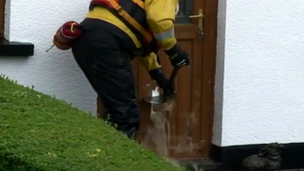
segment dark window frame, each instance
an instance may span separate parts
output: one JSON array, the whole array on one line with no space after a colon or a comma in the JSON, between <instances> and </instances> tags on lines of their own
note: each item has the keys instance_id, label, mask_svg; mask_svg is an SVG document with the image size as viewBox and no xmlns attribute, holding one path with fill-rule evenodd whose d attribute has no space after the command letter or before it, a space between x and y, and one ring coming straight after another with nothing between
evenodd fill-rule
<instances>
[{"instance_id":1,"label":"dark window frame","mask_svg":"<svg viewBox=\"0 0 304 171\"><path fill-rule=\"evenodd\" d=\"M190 24L192 23L190 19L189 20L189 15L191 15L193 11L194 5L194 1L192 0L180 0L179 3L179 12L176 16L176 24Z\"/></svg>"},{"instance_id":2,"label":"dark window frame","mask_svg":"<svg viewBox=\"0 0 304 171\"><path fill-rule=\"evenodd\" d=\"M34 46L32 43L26 42L11 42L6 39L5 38L4 34L5 30L5 14L6 0L0 0L0 57L17 56L19 57L23 56L24 57L33 56L34 52Z\"/></svg>"},{"instance_id":3,"label":"dark window frame","mask_svg":"<svg viewBox=\"0 0 304 171\"><path fill-rule=\"evenodd\" d=\"M4 25L5 21L5 4L6 0L1 0L0 3L0 38L4 38L4 27L5 23Z\"/></svg>"}]
</instances>

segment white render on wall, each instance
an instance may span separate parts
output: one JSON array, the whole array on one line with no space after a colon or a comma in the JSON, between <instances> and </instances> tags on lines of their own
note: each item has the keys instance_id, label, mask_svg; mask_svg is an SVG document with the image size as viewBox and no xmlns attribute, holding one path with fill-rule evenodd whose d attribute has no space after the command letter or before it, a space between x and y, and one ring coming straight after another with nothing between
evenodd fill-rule
<instances>
[{"instance_id":1,"label":"white render on wall","mask_svg":"<svg viewBox=\"0 0 304 171\"><path fill-rule=\"evenodd\" d=\"M220 146L224 146L254 144L274 142L276 141L281 143L304 142L304 71L303 67L304 61L304 1L300 0L276 0L278 1L262 0L258 1L254 0L219 0L219 6L222 10L219 14L219 27L216 86L216 98L221 97L221 99L216 99L216 107L213 143Z\"/></svg>"},{"instance_id":2,"label":"white render on wall","mask_svg":"<svg viewBox=\"0 0 304 171\"><path fill-rule=\"evenodd\" d=\"M52 39L55 32L62 23L68 20L75 20L80 22L84 17L88 9L88 0L66 1L16 0L9 0L6 6L6 24L5 36L11 41L17 41L30 42L35 45L35 55L27 58L22 57L18 58L14 57L0 57L0 73L4 74L17 81L21 84L29 86L34 85L36 90L52 95L65 100L77 107L88 112L96 113L96 95L93 90L76 64L73 59L70 51L61 51L54 48L46 54L46 50L52 45Z\"/></svg>"},{"instance_id":3,"label":"white render on wall","mask_svg":"<svg viewBox=\"0 0 304 171\"><path fill-rule=\"evenodd\" d=\"M256 1L252 0L219 0L219 8L217 60L217 67L215 91L215 111L213 143L220 146L240 145L266 143L277 141L281 143L304 142L304 72L303 68L304 60L304 52L303 48L304 42L304 0L279 0L275 1L265 0ZM36 90L64 99L83 110L96 113L96 95L72 58L70 51L60 51L55 48L49 52L44 52L52 45L52 37L57 28L64 22L68 20L82 21L88 9L88 0L69 1L9 0L6 9L6 26L5 35L11 41L17 41L32 42L35 46L35 56L27 58L0 57L0 72L24 85L34 85Z\"/></svg>"}]
</instances>

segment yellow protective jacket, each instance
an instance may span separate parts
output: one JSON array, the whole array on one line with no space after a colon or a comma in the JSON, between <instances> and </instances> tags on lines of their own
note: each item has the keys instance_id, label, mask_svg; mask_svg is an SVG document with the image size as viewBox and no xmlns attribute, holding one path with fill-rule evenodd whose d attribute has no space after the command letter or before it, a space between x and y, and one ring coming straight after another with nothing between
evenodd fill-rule
<instances>
[{"instance_id":1,"label":"yellow protective jacket","mask_svg":"<svg viewBox=\"0 0 304 171\"><path fill-rule=\"evenodd\" d=\"M176 7L178 3L178 0L144 0L144 9L146 13L147 22L149 26L152 31L155 38L159 43L163 50L168 50L172 48L177 42L175 35L174 29L175 13ZM92 9L87 15L86 18L91 18L103 20L108 22L116 26L126 33L133 41L137 48L141 48L143 44L129 28L118 18L111 12L106 8L97 6ZM152 53L146 57L138 57L139 62L141 63L144 68L148 71L161 67L157 60L156 54Z\"/></svg>"}]
</instances>

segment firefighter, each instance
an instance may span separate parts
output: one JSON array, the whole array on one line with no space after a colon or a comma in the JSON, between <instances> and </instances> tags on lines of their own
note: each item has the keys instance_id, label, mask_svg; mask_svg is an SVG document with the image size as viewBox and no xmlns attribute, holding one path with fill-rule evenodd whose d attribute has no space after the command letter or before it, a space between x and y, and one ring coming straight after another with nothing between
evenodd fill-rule
<instances>
[{"instance_id":1,"label":"firefighter","mask_svg":"<svg viewBox=\"0 0 304 171\"><path fill-rule=\"evenodd\" d=\"M174 91L174 87L169 83L163 72L158 58L157 53L160 48L166 53L174 67L181 67L189 65L189 60L188 53L184 51L178 46L174 30L174 25L176 8L178 4L178 0L92 0L89 9L88 13L84 20L79 24L75 22L67 22L58 30L53 40L55 46L60 49L65 50L71 48L74 57L77 63L102 101L104 106L107 121L113 125L118 130L123 132L130 138L134 138L139 127L140 113L136 95L135 79L132 70L131 61L135 56L149 73L152 79L167 93Z\"/></svg>"}]
</instances>

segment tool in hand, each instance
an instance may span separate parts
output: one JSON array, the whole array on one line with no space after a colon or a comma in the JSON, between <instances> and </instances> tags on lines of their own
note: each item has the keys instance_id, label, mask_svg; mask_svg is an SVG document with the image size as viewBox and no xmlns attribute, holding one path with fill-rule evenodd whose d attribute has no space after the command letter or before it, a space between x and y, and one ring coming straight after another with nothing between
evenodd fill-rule
<instances>
[{"instance_id":1,"label":"tool in hand","mask_svg":"<svg viewBox=\"0 0 304 171\"><path fill-rule=\"evenodd\" d=\"M151 97L145 97L144 100L149 103L152 104L159 104L164 103L166 102L175 100L177 97L176 91L174 91L167 94L165 92L165 94L157 96ZM173 85L174 84L174 80L177 74L179 69L181 68L177 67L174 67L174 68L171 74L169 79L169 83Z\"/></svg>"}]
</instances>

